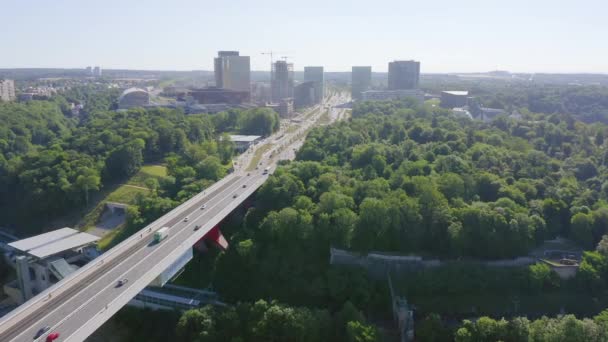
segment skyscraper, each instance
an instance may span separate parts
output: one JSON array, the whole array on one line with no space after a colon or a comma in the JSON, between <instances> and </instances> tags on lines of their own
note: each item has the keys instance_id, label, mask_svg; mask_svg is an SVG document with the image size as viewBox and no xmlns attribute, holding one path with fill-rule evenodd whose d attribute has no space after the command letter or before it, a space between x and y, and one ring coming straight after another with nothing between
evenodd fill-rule
<instances>
[{"instance_id":1,"label":"skyscraper","mask_svg":"<svg viewBox=\"0 0 608 342\"><path fill-rule=\"evenodd\" d=\"M394 61L389 63L388 80L388 90L414 89L418 88L420 73L420 62L411 60L409 61Z\"/></svg>"},{"instance_id":2,"label":"skyscraper","mask_svg":"<svg viewBox=\"0 0 608 342\"><path fill-rule=\"evenodd\" d=\"M240 56L238 51L219 51L218 56L214 60L214 68L216 87L221 88L250 92L250 56Z\"/></svg>"},{"instance_id":3,"label":"skyscraper","mask_svg":"<svg viewBox=\"0 0 608 342\"><path fill-rule=\"evenodd\" d=\"M101 67L97 66L95 66L93 70L93 76L97 77L101 77L102 75L102 71Z\"/></svg>"},{"instance_id":4,"label":"skyscraper","mask_svg":"<svg viewBox=\"0 0 608 342\"><path fill-rule=\"evenodd\" d=\"M324 93L324 71L323 67L317 66L310 66L304 68L304 78L305 82L313 82L314 92L314 103L320 103L323 101Z\"/></svg>"},{"instance_id":5,"label":"skyscraper","mask_svg":"<svg viewBox=\"0 0 608 342\"><path fill-rule=\"evenodd\" d=\"M273 65L271 84L272 92L272 102L278 102L283 99L288 98L292 98L294 94L294 79L293 64L285 61L276 61Z\"/></svg>"},{"instance_id":6,"label":"skyscraper","mask_svg":"<svg viewBox=\"0 0 608 342\"><path fill-rule=\"evenodd\" d=\"M372 71L371 66L353 66L351 74L351 90L352 98L358 100L362 100L362 92L366 91L371 89L371 75Z\"/></svg>"},{"instance_id":7,"label":"skyscraper","mask_svg":"<svg viewBox=\"0 0 608 342\"><path fill-rule=\"evenodd\" d=\"M15 98L15 92L14 81L12 80L4 79L0 79L0 102L5 101L5 102L9 101L13 101Z\"/></svg>"}]
</instances>

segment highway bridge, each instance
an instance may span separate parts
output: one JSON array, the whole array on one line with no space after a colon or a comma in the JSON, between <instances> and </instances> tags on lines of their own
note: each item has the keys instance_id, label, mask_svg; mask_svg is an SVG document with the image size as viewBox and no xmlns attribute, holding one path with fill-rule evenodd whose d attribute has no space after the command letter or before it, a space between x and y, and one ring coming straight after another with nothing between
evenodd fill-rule
<instances>
[{"instance_id":1,"label":"highway bridge","mask_svg":"<svg viewBox=\"0 0 608 342\"><path fill-rule=\"evenodd\" d=\"M35 340L34 336L43 327L51 327L50 331L60 333L59 341L82 341L91 334L197 242L206 235L228 215L259 188L269 176L264 169L269 167L269 173L273 172L279 158L291 158L284 153L300 146L307 130L320 118L324 110L319 110L315 115L290 133L280 132L266 139L274 147L263 155L258 169L247 171L245 166L250 163L255 151L251 151L240 157L237 164L241 166L232 173L174 209L48 289L17 308L0 320L0 341L44 341L45 335ZM153 242L154 232L163 227L170 227L168 237L158 243ZM344 101L341 97L334 96L329 103ZM128 279L124 285L119 286L118 281Z\"/></svg>"}]
</instances>

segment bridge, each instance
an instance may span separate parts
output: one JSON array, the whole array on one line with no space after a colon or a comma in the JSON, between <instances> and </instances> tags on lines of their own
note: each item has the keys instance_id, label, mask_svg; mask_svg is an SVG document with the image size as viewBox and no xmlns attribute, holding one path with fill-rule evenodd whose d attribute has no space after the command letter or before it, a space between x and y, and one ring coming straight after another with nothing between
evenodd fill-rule
<instances>
[{"instance_id":1,"label":"bridge","mask_svg":"<svg viewBox=\"0 0 608 342\"><path fill-rule=\"evenodd\" d=\"M60 341L83 341L158 276L197 242L211 232L221 221L250 196L265 182L269 175L263 170L269 167L269 173L273 172L279 158L293 158L292 150L301 146L305 133L322 115L324 110L313 111L314 115L295 129L286 129L265 140L274 147L262 155L259 169L247 171L246 167L252 160L255 149L242 155L236 164L238 168L232 173L153 222L78 270L9 313L0 320L0 341L43 341L46 335L34 340L37 330L47 326L51 327L51 331L60 333ZM154 232L163 227L169 227L169 235L159 243L153 243ZM347 101L344 96L334 96L328 101L332 104ZM117 282L124 279L129 280L120 287ZM330 111L344 111L333 107ZM330 117L341 117L333 112Z\"/></svg>"}]
</instances>

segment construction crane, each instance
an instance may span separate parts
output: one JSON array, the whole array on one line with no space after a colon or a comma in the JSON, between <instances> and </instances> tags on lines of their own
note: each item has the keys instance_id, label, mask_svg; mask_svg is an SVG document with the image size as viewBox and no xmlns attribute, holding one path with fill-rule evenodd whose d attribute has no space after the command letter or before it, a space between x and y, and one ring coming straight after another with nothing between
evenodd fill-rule
<instances>
[{"instance_id":1,"label":"construction crane","mask_svg":"<svg viewBox=\"0 0 608 342\"><path fill-rule=\"evenodd\" d=\"M273 51L272 50L267 52L263 52L260 54L265 55L269 55L270 57L270 62L272 68L273 60L273 55L280 53L281 52Z\"/></svg>"},{"instance_id":2,"label":"construction crane","mask_svg":"<svg viewBox=\"0 0 608 342\"><path fill-rule=\"evenodd\" d=\"M291 56L282 56L281 59L283 59L286 63L288 59L293 57Z\"/></svg>"},{"instance_id":3,"label":"construction crane","mask_svg":"<svg viewBox=\"0 0 608 342\"><path fill-rule=\"evenodd\" d=\"M260 54L265 55L269 55L270 57L270 71L271 73L270 78L272 81L273 77L273 56L274 54L278 54L280 52L273 51L271 50L267 52L263 52Z\"/></svg>"}]
</instances>

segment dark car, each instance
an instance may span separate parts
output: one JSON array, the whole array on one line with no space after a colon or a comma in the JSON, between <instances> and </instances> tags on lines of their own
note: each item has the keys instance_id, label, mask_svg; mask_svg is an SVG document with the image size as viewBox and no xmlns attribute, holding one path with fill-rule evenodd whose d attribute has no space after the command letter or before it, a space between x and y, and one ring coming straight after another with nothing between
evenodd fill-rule
<instances>
[{"instance_id":1,"label":"dark car","mask_svg":"<svg viewBox=\"0 0 608 342\"><path fill-rule=\"evenodd\" d=\"M38 331L34 337L34 340L42 336L42 335L50 330L50 326L46 326L42 328L38 330Z\"/></svg>"},{"instance_id":2,"label":"dark car","mask_svg":"<svg viewBox=\"0 0 608 342\"><path fill-rule=\"evenodd\" d=\"M233 198L235 198L239 195L235 194L234 193Z\"/></svg>"},{"instance_id":3,"label":"dark car","mask_svg":"<svg viewBox=\"0 0 608 342\"><path fill-rule=\"evenodd\" d=\"M123 279L119 280L116 287L120 287L124 285L128 282L128 279L124 278L126 279Z\"/></svg>"},{"instance_id":4,"label":"dark car","mask_svg":"<svg viewBox=\"0 0 608 342\"><path fill-rule=\"evenodd\" d=\"M195 225L194 230L195 231L199 230L201 228L200 225Z\"/></svg>"}]
</instances>

